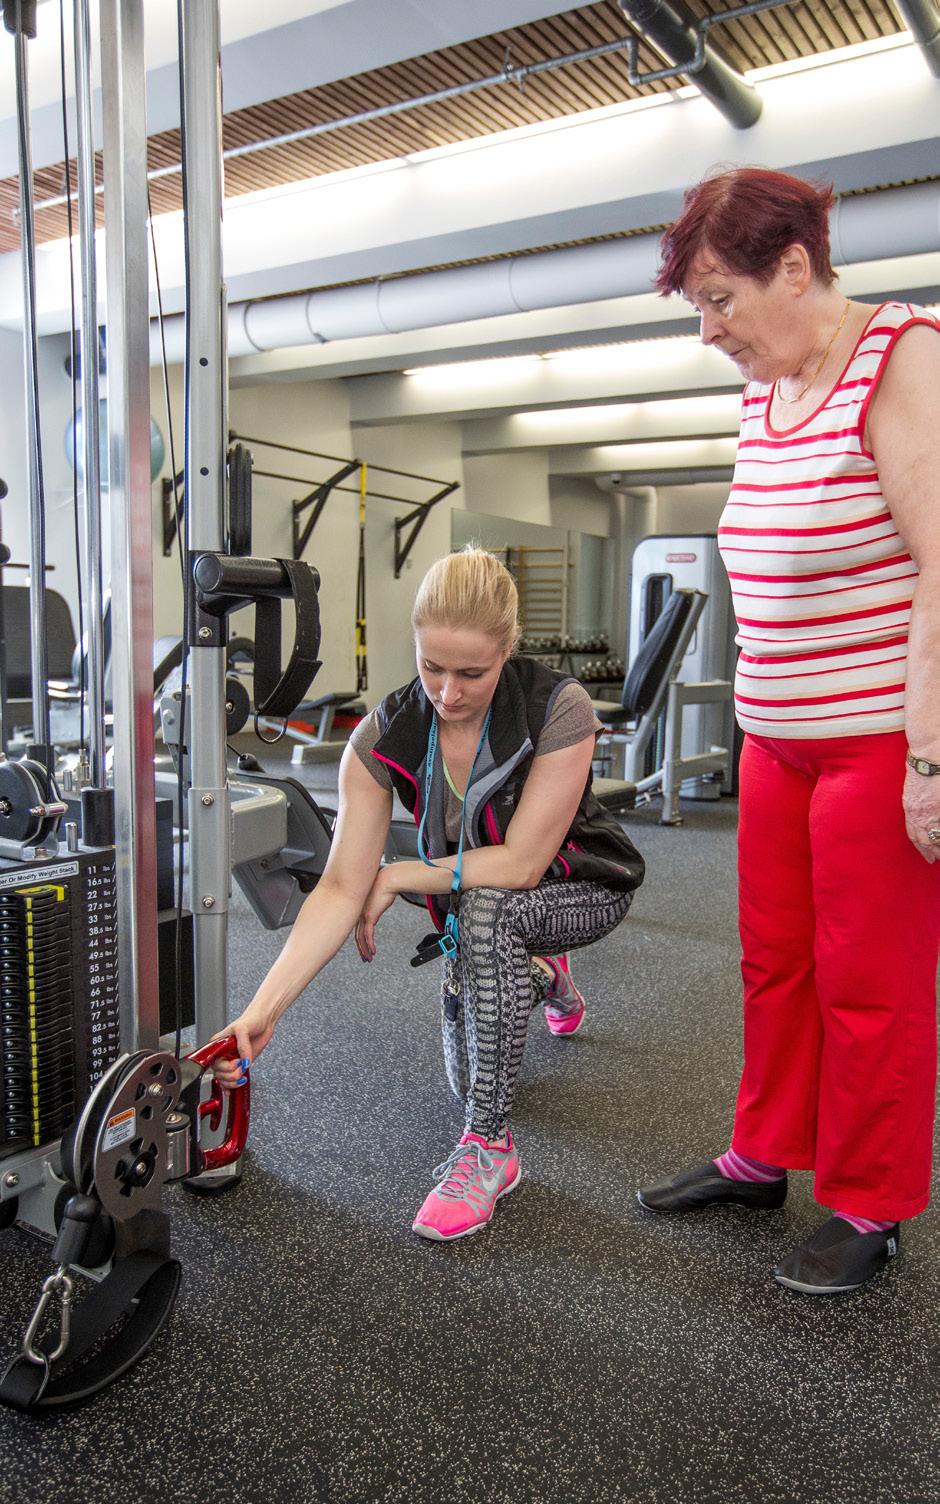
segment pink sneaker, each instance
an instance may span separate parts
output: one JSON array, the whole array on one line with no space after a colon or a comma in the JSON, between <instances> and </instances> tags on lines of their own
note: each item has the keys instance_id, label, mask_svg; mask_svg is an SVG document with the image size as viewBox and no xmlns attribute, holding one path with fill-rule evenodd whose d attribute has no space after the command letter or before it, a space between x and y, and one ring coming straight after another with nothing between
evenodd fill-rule
<instances>
[{"instance_id":1,"label":"pink sneaker","mask_svg":"<svg viewBox=\"0 0 940 1504\"><path fill-rule=\"evenodd\" d=\"M559 956L543 958L552 971L553 979L544 998L546 1023L553 1036L574 1034L580 1027L585 1015L585 1001L574 983L570 973L568 955L565 953Z\"/></svg>"},{"instance_id":2,"label":"pink sneaker","mask_svg":"<svg viewBox=\"0 0 940 1504\"><path fill-rule=\"evenodd\" d=\"M506 1149L488 1147L485 1139L467 1131L445 1162L435 1168L433 1173L437 1183L417 1213L411 1229L418 1235L433 1240L451 1240L480 1231L490 1222L497 1199L516 1188L521 1178L520 1164L511 1135Z\"/></svg>"}]
</instances>

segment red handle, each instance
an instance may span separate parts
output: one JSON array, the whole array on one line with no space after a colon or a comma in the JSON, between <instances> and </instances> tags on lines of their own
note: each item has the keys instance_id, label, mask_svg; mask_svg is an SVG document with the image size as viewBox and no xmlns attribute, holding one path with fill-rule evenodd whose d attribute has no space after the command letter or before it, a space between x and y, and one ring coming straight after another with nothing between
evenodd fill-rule
<instances>
[{"instance_id":1,"label":"red handle","mask_svg":"<svg viewBox=\"0 0 940 1504\"><path fill-rule=\"evenodd\" d=\"M203 1170L217 1169L231 1164L242 1156L247 1142L250 1114L250 1083L227 1092L215 1080L212 1093L199 1107L200 1118L209 1117L209 1127L215 1132L221 1123L226 1097L228 1102L227 1136L222 1144L203 1151ZM224 1039L212 1041L186 1057L207 1070L216 1060L226 1057L240 1059L236 1036L230 1036Z\"/></svg>"}]
</instances>

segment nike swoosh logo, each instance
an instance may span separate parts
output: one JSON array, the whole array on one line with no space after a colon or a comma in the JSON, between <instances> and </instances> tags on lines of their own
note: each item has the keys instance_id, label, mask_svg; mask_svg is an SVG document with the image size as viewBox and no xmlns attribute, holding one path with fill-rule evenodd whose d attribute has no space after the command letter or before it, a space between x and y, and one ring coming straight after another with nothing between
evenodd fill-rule
<instances>
[{"instance_id":1,"label":"nike swoosh logo","mask_svg":"<svg viewBox=\"0 0 940 1504\"><path fill-rule=\"evenodd\" d=\"M481 1184L485 1193L489 1196L493 1195L499 1188L499 1180L495 1177L481 1176Z\"/></svg>"}]
</instances>

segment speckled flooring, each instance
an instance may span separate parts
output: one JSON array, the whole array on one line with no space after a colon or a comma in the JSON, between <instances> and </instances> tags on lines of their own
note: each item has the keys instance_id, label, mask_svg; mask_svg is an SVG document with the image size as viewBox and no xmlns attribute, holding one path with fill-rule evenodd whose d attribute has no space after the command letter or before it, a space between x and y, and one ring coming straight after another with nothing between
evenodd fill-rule
<instances>
[{"instance_id":1,"label":"speckled flooring","mask_svg":"<svg viewBox=\"0 0 940 1504\"><path fill-rule=\"evenodd\" d=\"M295 1500L351 1504L918 1504L940 1498L940 1375L937 1364L940 1220L933 1210L905 1228L903 1255L888 1274L855 1296L813 1301L787 1293L770 1279L771 1265L821 1221L807 1175L797 1175L785 1210L759 1215L717 1210L693 1219L658 1219L638 1209L633 1188L725 1146L741 1050L734 894L734 803L687 806L683 830L662 829L646 811L628 826L649 861L649 877L624 925L575 964L591 1010L576 1038L554 1040L534 1017L514 1119L526 1179L483 1234L447 1248L415 1239L409 1222L460 1128L440 1067L434 967L413 973L406 961L424 926L418 911L399 904L381 921L379 960L367 971L349 945L284 1021L254 1075L252 1138L242 1187L214 1202L173 1188L165 1196L185 1277L173 1320L146 1361L87 1408L46 1421L0 1411L0 1499L32 1504ZM15 1230L0 1236L1 1360L11 1352L49 1264L41 1248ZM232 973L245 1000L281 941L259 927L236 893ZM314 787L330 788L332 768L309 769Z\"/></svg>"}]
</instances>

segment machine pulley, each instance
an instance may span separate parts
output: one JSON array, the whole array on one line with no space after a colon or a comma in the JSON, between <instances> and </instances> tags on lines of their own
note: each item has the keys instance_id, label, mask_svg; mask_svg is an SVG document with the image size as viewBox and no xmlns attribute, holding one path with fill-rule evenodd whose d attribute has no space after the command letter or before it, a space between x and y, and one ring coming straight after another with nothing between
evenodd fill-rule
<instances>
[{"instance_id":1,"label":"machine pulley","mask_svg":"<svg viewBox=\"0 0 940 1504\"><path fill-rule=\"evenodd\" d=\"M0 1401L29 1412L74 1405L103 1389L142 1356L166 1321L176 1297L181 1273L178 1261L143 1247L116 1261L108 1275L73 1312L74 1283L67 1270L74 1265L88 1267L91 1248L101 1249L102 1229L159 1208L163 1184L231 1164L244 1153L249 1123L249 1085L227 1093L216 1083L203 1101L202 1080L215 1060L238 1052L234 1037L210 1043L180 1060L168 1052L140 1051L121 1056L101 1078L71 1131L61 1140L61 1172L72 1192L65 1203L53 1254L58 1269L46 1281L18 1353L0 1379ZM224 1142L203 1150L199 1141L203 1121L216 1133L226 1118ZM58 1320L54 1331L39 1335L50 1308L57 1300ZM113 1333L112 1329L122 1316L128 1319Z\"/></svg>"},{"instance_id":2,"label":"machine pulley","mask_svg":"<svg viewBox=\"0 0 940 1504\"><path fill-rule=\"evenodd\" d=\"M163 1184L231 1164L241 1157L247 1140L250 1111L249 1084L228 1094L215 1082L208 1098L200 1101L202 1078L215 1060L236 1052L234 1037L210 1043L181 1060L166 1052L140 1052L124 1055L110 1067L91 1094L74 1128L63 1139L60 1153L63 1177L85 1195L95 1195L104 1211L120 1222L143 1208L158 1209ZM199 1143L201 1122L207 1120L211 1131L218 1132L227 1109L225 1140L219 1145L203 1149Z\"/></svg>"},{"instance_id":3,"label":"machine pulley","mask_svg":"<svg viewBox=\"0 0 940 1504\"><path fill-rule=\"evenodd\" d=\"M53 777L42 763L33 759L25 758L17 761L0 759L0 853L19 857L24 850L42 848L53 841L61 818L68 808L60 799Z\"/></svg>"}]
</instances>

